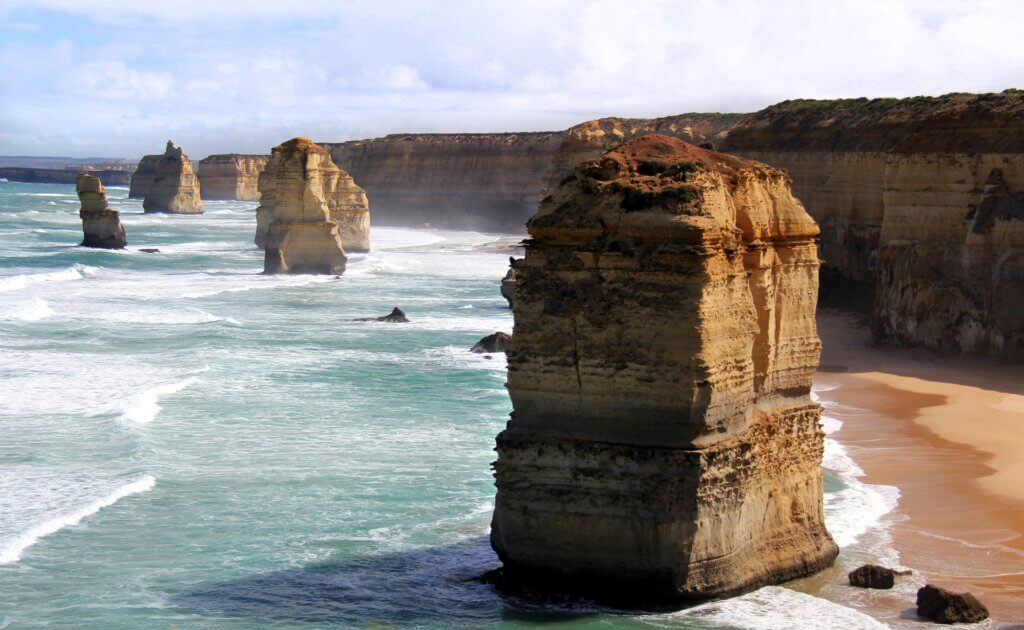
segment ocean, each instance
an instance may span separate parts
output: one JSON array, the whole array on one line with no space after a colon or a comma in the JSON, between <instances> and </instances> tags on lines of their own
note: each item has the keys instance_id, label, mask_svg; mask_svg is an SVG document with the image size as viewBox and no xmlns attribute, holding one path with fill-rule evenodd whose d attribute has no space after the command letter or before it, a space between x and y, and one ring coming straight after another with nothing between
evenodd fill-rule
<instances>
[{"instance_id":1,"label":"ocean","mask_svg":"<svg viewBox=\"0 0 1024 630\"><path fill-rule=\"evenodd\" d=\"M899 564L884 525L899 496L895 488L867 485L843 445L829 438L825 458L827 523L843 549L837 568L810 579L668 614L609 610L581 601L543 603L503 598L475 578L499 565L486 540L494 492L490 467L495 439L512 409L506 392L504 355L482 356L468 351L484 334L512 330L512 316L498 290L509 255L484 248L501 234L374 227L370 253L351 255L344 276L262 276L262 252L252 244L255 202L207 202L204 216L143 215L140 200L128 200L126 187L106 189L128 232L129 248L120 252L84 249L74 186L1 182L0 187L0 629L41 627L120 628L522 627L557 621L560 627L779 628L801 627L858 628L885 627L870 616L871 604L841 585L846 571L865 561ZM397 305L412 322L392 324L352 320L386 314ZM825 417L825 429L834 433L839 422Z\"/></svg>"}]
</instances>

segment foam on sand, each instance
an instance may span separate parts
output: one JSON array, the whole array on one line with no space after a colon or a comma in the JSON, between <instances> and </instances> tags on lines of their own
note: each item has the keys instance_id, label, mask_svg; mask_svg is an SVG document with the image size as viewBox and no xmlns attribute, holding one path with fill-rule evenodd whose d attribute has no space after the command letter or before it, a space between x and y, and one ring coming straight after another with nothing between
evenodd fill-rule
<instances>
[{"instance_id":1,"label":"foam on sand","mask_svg":"<svg viewBox=\"0 0 1024 630\"><path fill-rule=\"evenodd\" d=\"M666 626L678 627L679 622L688 620L709 622L714 625L749 630L783 630L812 627L834 630L865 630L886 629L886 625L859 611L807 594L776 586L769 586L739 597L704 604L671 614L650 616L643 618L659 627L664 620Z\"/></svg>"},{"instance_id":2,"label":"foam on sand","mask_svg":"<svg viewBox=\"0 0 1024 630\"><path fill-rule=\"evenodd\" d=\"M56 516L36 525L0 548L0 564L17 563L25 549L33 545L42 538L67 527L75 525L85 518L115 503L125 497L152 489L155 484L155 478L149 474L136 480L121 486L104 496L78 509Z\"/></svg>"}]
</instances>

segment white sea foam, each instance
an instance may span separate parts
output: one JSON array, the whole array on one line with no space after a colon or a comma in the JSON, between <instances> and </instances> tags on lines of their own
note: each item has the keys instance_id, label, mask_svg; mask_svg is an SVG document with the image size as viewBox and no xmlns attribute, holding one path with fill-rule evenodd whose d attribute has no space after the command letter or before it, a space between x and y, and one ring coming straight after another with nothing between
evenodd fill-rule
<instances>
[{"instance_id":1,"label":"white sea foam","mask_svg":"<svg viewBox=\"0 0 1024 630\"><path fill-rule=\"evenodd\" d=\"M646 616L644 620L656 625L674 626L686 620L699 620L722 626L752 630L789 630L793 628L819 627L834 630L862 630L885 629L886 625L859 611L830 601L783 587L769 586L736 598L712 602L670 614Z\"/></svg>"},{"instance_id":2,"label":"white sea foam","mask_svg":"<svg viewBox=\"0 0 1024 630\"><path fill-rule=\"evenodd\" d=\"M41 298L32 298L23 302L19 301L8 305L0 305L0 318L7 319L16 319L24 321L38 321L52 315L53 311L45 300Z\"/></svg>"},{"instance_id":3,"label":"white sea foam","mask_svg":"<svg viewBox=\"0 0 1024 630\"><path fill-rule=\"evenodd\" d=\"M18 562L24 550L33 545L41 539L62 529L77 524L83 519L115 503L125 497L152 489L155 484L155 478L149 474L136 480L118 487L108 494L81 507L48 519L32 527L12 540L5 542L0 551L0 564Z\"/></svg>"},{"instance_id":4,"label":"white sea foam","mask_svg":"<svg viewBox=\"0 0 1024 630\"><path fill-rule=\"evenodd\" d=\"M178 382L160 385L147 390L134 399L126 409L122 417L124 421L136 424L146 424L153 421L163 408L158 404L161 397L168 396L179 392L197 382L199 378L192 376ZM208 371L208 367L200 371Z\"/></svg>"},{"instance_id":5,"label":"white sea foam","mask_svg":"<svg viewBox=\"0 0 1024 630\"><path fill-rule=\"evenodd\" d=\"M84 265L77 265L57 271L9 276L0 278L0 291L12 291L21 290L27 287L41 283L56 282L63 282L82 279L85 271L91 269Z\"/></svg>"}]
</instances>

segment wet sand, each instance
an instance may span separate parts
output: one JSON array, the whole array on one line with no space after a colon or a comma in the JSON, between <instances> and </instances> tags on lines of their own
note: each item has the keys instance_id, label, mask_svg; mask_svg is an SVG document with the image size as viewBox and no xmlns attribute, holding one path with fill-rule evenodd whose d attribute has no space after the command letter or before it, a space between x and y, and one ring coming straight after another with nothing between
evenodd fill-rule
<instances>
[{"instance_id":1,"label":"wet sand","mask_svg":"<svg viewBox=\"0 0 1024 630\"><path fill-rule=\"evenodd\" d=\"M824 346L821 369L815 379L827 414L842 421L844 426L834 435L865 473L865 483L896 486L900 493L898 507L885 518L901 563L915 572L898 591L865 593L861 596L886 622L913 627L913 590L926 581L957 590L970 590L987 605L995 621L1013 625L1024 622L1024 367L977 358L945 357L923 350L871 347L869 332L852 317L828 313L819 316L819 330Z\"/></svg>"}]
</instances>

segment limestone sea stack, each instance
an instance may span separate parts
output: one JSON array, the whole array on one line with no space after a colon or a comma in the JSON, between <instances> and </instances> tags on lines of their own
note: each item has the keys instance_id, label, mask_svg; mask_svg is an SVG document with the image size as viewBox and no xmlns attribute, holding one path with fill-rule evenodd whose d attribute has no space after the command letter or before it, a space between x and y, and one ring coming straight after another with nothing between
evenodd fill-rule
<instances>
[{"instance_id":1,"label":"limestone sea stack","mask_svg":"<svg viewBox=\"0 0 1024 630\"><path fill-rule=\"evenodd\" d=\"M831 564L839 551L824 525L820 409L809 394L821 350L815 322L818 269L817 226L791 193L787 175L766 165L699 148L676 138L652 133L575 167L529 222L525 259L516 263L517 283L508 382L514 410L506 429L497 437L496 501L491 538L506 577L574 584L635 599L667 602L724 595L813 573Z\"/></svg>"},{"instance_id":2,"label":"limestone sea stack","mask_svg":"<svg viewBox=\"0 0 1024 630\"><path fill-rule=\"evenodd\" d=\"M118 212L109 208L105 189L99 179L84 173L79 173L76 182L76 191L81 202L80 215L82 222L84 237L81 246L114 249L124 248L127 244L126 232L120 220Z\"/></svg>"},{"instance_id":3,"label":"limestone sea stack","mask_svg":"<svg viewBox=\"0 0 1024 630\"><path fill-rule=\"evenodd\" d=\"M199 214L203 212L203 204L200 198L199 182L194 172L190 161L180 148L174 146L172 142L168 141L165 152L154 165L155 172L144 198L143 205L145 212L158 212L178 214Z\"/></svg>"},{"instance_id":4,"label":"limestone sea stack","mask_svg":"<svg viewBox=\"0 0 1024 630\"><path fill-rule=\"evenodd\" d=\"M258 178L269 160L269 155L218 154L209 156L199 161L198 176L201 188L201 198L213 200L239 200L252 201L259 200Z\"/></svg>"},{"instance_id":5,"label":"limestone sea stack","mask_svg":"<svg viewBox=\"0 0 1024 630\"><path fill-rule=\"evenodd\" d=\"M343 246L347 252L369 252L370 209L366 194L345 171L335 165L328 150L304 138L312 146L326 152L326 157L317 159L321 189L328 208L330 220L336 224ZM277 173L271 172L272 160L270 165L260 174L259 185L261 205L257 210L257 229L254 241L258 247L265 247L276 197L274 187L278 179Z\"/></svg>"},{"instance_id":6,"label":"limestone sea stack","mask_svg":"<svg viewBox=\"0 0 1024 630\"><path fill-rule=\"evenodd\" d=\"M331 161L329 152L306 138L295 138L274 147L270 161L260 178L262 197L260 208L267 222L265 242L265 273L315 273L340 274L344 271L347 259L337 224L331 220L330 208L327 199L337 179L336 168Z\"/></svg>"},{"instance_id":7,"label":"limestone sea stack","mask_svg":"<svg viewBox=\"0 0 1024 630\"><path fill-rule=\"evenodd\" d=\"M129 189L129 198L133 198L144 199L152 186L156 173L156 165L163 156L159 154L143 156L131 177Z\"/></svg>"}]
</instances>

